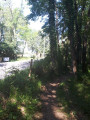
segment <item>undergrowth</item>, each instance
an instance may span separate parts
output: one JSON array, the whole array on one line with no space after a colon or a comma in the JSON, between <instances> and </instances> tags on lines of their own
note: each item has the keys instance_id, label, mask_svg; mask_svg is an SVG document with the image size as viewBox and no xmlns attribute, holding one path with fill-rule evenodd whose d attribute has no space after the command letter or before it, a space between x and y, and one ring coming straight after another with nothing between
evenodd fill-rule
<instances>
[{"instance_id":1,"label":"undergrowth","mask_svg":"<svg viewBox=\"0 0 90 120\"><path fill-rule=\"evenodd\" d=\"M15 71L15 74L11 76L6 78L6 79L0 81L0 120L32 120L33 114L37 111L39 107L38 106L39 101L38 97L40 92L41 85L41 81L37 79L35 75L32 75L32 79L30 80L28 77L28 75L29 71L27 70L23 70L25 71Z\"/></svg>"},{"instance_id":2,"label":"undergrowth","mask_svg":"<svg viewBox=\"0 0 90 120\"><path fill-rule=\"evenodd\" d=\"M46 57L45 59L42 59L38 61L34 62L33 68L32 69L32 73L36 75L38 77L44 82L46 82L52 80L53 76L54 76L53 72L51 68L51 64L50 57Z\"/></svg>"},{"instance_id":3,"label":"undergrowth","mask_svg":"<svg viewBox=\"0 0 90 120\"><path fill-rule=\"evenodd\" d=\"M43 82L44 83L48 82L49 80L49 82L52 81L57 77L61 75L58 70L60 68L56 68L54 71L52 68L52 62L50 56L48 55L47 57L38 61L34 62L33 68L32 69L32 73L33 73L40 78Z\"/></svg>"},{"instance_id":4,"label":"undergrowth","mask_svg":"<svg viewBox=\"0 0 90 120\"><path fill-rule=\"evenodd\" d=\"M73 116L79 120L90 120L90 72L86 73L88 74L80 74L77 80L75 78L71 78L65 81L63 81L61 82L59 87L57 91L57 95L58 101L61 106L63 106L63 111L67 113L68 113L69 117L70 117L72 113L73 115Z\"/></svg>"}]
</instances>

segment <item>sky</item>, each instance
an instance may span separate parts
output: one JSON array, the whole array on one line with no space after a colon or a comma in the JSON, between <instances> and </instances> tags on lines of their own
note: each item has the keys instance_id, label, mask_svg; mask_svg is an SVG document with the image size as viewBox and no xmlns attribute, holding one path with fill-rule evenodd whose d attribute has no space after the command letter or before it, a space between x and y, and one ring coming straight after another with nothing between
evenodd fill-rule
<instances>
[{"instance_id":1,"label":"sky","mask_svg":"<svg viewBox=\"0 0 90 120\"><path fill-rule=\"evenodd\" d=\"M23 1L24 7L23 11L24 10L23 12L25 17L26 16L30 14L30 10L28 5L27 4L26 0L11 0L12 2L12 7L15 8L21 8L21 1ZM29 26L30 28L38 31L39 30L41 30L41 28L44 23L42 23L40 18L36 21L31 21L30 19L30 25ZM3 1L5 0L0 0L0 2Z\"/></svg>"},{"instance_id":2,"label":"sky","mask_svg":"<svg viewBox=\"0 0 90 120\"><path fill-rule=\"evenodd\" d=\"M43 23L39 21L41 21L40 17L37 21L30 21L30 25L29 26L30 28L38 31L39 30L41 30L41 28L43 24ZM24 7L24 15L26 16L30 14L30 11L29 6L28 6L26 1L24 0L23 1ZM21 7L21 2L22 0L12 0L12 1L14 5L14 7ZM17 2L16 3L16 1L17 1Z\"/></svg>"}]
</instances>

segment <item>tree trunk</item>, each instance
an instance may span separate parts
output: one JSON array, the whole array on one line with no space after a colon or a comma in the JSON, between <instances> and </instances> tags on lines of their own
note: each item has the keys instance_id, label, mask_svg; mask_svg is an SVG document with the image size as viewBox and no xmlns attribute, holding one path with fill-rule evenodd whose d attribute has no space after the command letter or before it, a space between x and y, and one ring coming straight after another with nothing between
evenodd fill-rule
<instances>
[{"instance_id":1,"label":"tree trunk","mask_svg":"<svg viewBox=\"0 0 90 120\"><path fill-rule=\"evenodd\" d=\"M68 69L68 47L69 46L65 45L65 66L66 72Z\"/></svg>"},{"instance_id":2,"label":"tree trunk","mask_svg":"<svg viewBox=\"0 0 90 120\"><path fill-rule=\"evenodd\" d=\"M87 70L86 55L86 51L87 45L87 37L84 36L83 42L83 46L82 57L82 70L84 74Z\"/></svg>"},{"instance_id":3,"label":"tree trunk","mask_svg":"<svg viewBox=\"0 0 90 120\"><path fill-rule=\"evenodd\" d=\"M76 74L77 72L77 64L75 51L74 44L74 38L73 31L70 30L68 31L69 33L68 37L70 41L71 51L72 61L72 65L73 73Z\"/></svg>"},{"instance_id":4,"label":"tree trunk","mask_svg":"<svg viewBox=\"0 0 90 120\"><path fill-rule=\"evenodd\" d=\"M50 50L52 65L52 69L55 70L57 65L57 44L56 37L55 24L55 0L49 0L49 31L50 45Z\"/></svg>"},{"instance_id":5,"label":"tree trunk","mask_svg":"<svg viewBox=\"0 0 90 120\"><path fill-rule=\"evenodd\" d=\"M72 63L73 73L76 74L77 72L77 64L75 51L74 42L74 11L73 0L69 0L67 1L66 2L66 8L68 16L69 21L68 22L68 37L70 41L71 51L72 59Z\"/></svg>"},{"instance_id":6,"label":"tree trunk","mask_svg":"<svg viewBox=\"0 0 90 120\"><path fill-rule=\"evenodd\" d=\"M57 45L57 49L59 49L59 38L58 25L59 24L58 17L58 11L57 4L55 4L55 9L56 13L55 17L56 19L55 24L56 22L56 33Z\"/></svg>"},{"instance_id":7,"label":"tree trunk","mask_svg":"<svg viewBox=\"0 0 90 120\"><path fill-rule=\"evenodd\" d=\"M76 30L77 44L77 66L79 70L79 66L81 65L81 59L82 51L81 44L82 40L81 37L81 33L82 19L82 15L81 17L81 21L79 26L77 18L78 16L78 10L76 0L74 2L75 10L74 8L75 16L75 24Z\"/></svg>"},{"instance_id":8,"label":"tree trunk","mask_svg":"<svg viewBox=\"0 0 90 120\"><path fill-rule=\"evenodd\" d=\"M82 51L82 71L84 73L87 72L87 57L86 57L87 56L87 48L88 48L89 53L88 56L90 61L90 51L89 50L90 50L90 42L88 41L88 44L87 44L87 40L90 40L90 35L88 34L90 30L89 30L90 29L90 21L87 21L86 26L85 26L85 30L83 34L83 51ZM89 13L90 9L88 10L88 13ZM90 17L89 14L88 14L88 17ZM89 45L87 46L87 45Z\"/></svg>"}]
</instances>

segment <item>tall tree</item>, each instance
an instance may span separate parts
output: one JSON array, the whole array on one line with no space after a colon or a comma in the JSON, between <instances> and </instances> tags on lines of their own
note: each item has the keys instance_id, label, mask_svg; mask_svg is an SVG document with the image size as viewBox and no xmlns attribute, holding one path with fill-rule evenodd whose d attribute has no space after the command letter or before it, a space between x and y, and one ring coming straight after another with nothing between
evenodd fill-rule
<instances>
[{"instance_id":1,"label":"tall tree","mask_svg":"<svg viewBox=\"0 0 90 120\"><path fill-rule=\"evenodd\" d=\"M63 0L63 3L65 7L68 19L68 25L67 23L68 31L68 38L70 41L71 50L72 60L73 69L74 75L77 71L77 64L75 51L74 40L75 40L74 37L74 5L73 0L70 0L66 1L68 0Z\"/></svg>"},{"instance_id":2,"label":"tall tree","mask_svg":"<svg viewBox=\"0 0 90 120\"><path fill-rule=\"evenodd\" d=\"M49 0L49 29L50 43L50 49L51 57L53 65L54 69L56 65L57 55L57 43L56 36L55 23L55 0ZM54 65L55 65L55 66L54 67Z\"/></svg>"},{"instance_id":3,"label":"tall tree","mask_svg":"<svg viewBox=\"0 0 90 120\"><path fill-rule=\"evenodd\" d=\"M46 25L47 25L49 37L50 39L50 52L52 64L52 66L53 70L56 66L57 56L57 42L56 37L55 22L55 0L47 0L49 1L45 0L34 0L36 1L32 0L27 0L29 1L29 5L32 5L31 10L32 13L30 14L28 18L30 19L34 19L38 17L39 16L43 16L47 15L48 17Z\"/></svg>"},{"instance_id":4,"label":"tall tree","mask_svg":"<svg viewBox=\"0 0 90 120\"><path fill-rule=\"evenodd\" d=\"M74 62L77 66L75 67L79 70L78 71L82 68L82 72L83 71L85 72L87 68L87 56L88 51L87 51L89 47L89 28L90 24L89 19L90 21L88 12L89 10L89 6L90 8L89 3L90 3L89 0L67 0L69 1L65 0L61 0L60 3L59 7L60 11L60 20L61 18L60 22L61 32L61 36L66 37L64 36L68 36L68 39L70 40L72 53L72 57L74 61ZM68 35L67 34L68 31Z\"/></svg>"}]
</instances>

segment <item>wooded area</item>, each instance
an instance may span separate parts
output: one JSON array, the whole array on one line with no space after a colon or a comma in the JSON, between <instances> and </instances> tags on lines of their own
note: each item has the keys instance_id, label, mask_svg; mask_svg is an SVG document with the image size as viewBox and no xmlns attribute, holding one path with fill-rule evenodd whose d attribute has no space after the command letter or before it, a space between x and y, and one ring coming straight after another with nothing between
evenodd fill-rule
<instances>
[{"instance_id":1,"label":"wooded area","mask_svg":"<svg viewBox=\"0 0 90 120\"><path fill-rule=\"evenodd\" d=\"M55 69L59 55L63 53L64 51L66 52L62 55L65 66L67 68L69 64L68 65L70 56L72 60L72 68L75 75L78 71L82 70L82 72L86 72L90 64L89 60L90 60L90 22L90 4L89 0L68 0L49 0L38 1L29 0L29 5L31 5L31 11L32 13L27 17L30 19L35 19L40 16L42 16L42 17L46 15L47 17L45 24L43 28L46 33L49 34L50 44L50 53L53 69ZM59 42L62 41L62 43ZM60 52L59 54L57 53ZM67 50L68 48L68 52ZM60 63L60 60L59 61Z\"/></svg>"},{"instance_id":2,"label":"wooded area","mask_svg":"<svg viewBox=\"0 0 90 120\"><path fill-rule=\"evenodd\" d=\"M25 17L22 10L17 8L13 9L12 10L11 3L6 0L8 4L0 5L0 17L3 19L0 19L0 28L1 32L0 45L0 57L7 56L15 60L20 54L24 56L26 45L29 48L31 56L29 56L31 61L30 65L26 70L20 71L18 69L12 70L13 74L5 79L0 81L0 103L1 101L0 110L0 120L60 120L90 120L90 0L26 0L27 4L30 8L30 14ZM41 31L36 31L29 28L29 19L34 21L38 19L39 17L45 23L42 27ZM22 46L22 49L19 47Z\"/></svg>"}]
</instances>

